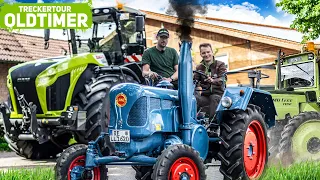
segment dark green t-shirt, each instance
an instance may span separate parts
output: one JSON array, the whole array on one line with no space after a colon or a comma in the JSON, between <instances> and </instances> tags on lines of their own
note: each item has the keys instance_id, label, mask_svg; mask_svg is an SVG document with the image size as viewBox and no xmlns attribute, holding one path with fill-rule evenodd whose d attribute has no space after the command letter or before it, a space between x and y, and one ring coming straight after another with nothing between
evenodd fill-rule
<instances>
[{"instance_id":1,"label":"dark green t-shirt","mask_svg":"<svg viewBox=\"0 0 320 180\"><path fill-rule=\"evenodd\" d=\"M151 71L155 72L162 76L167 78L173 75L175 71L174 66L179 64L178 63L179 59L177 51L175 49L168 47L165 48L164 52L160 52L156 47L153 47L148 49L143 53L142 60L142 64L149 64L150 66Z\"/></svg>"}]
</instances>

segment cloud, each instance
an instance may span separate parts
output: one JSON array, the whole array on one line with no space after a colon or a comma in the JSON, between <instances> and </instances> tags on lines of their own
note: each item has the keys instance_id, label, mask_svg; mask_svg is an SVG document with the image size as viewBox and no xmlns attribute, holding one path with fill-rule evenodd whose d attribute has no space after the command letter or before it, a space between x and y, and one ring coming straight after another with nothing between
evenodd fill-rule
<instances>
[{"instance_id":1,"label":"cloud","mask_svg":"<svg viewBox=\"0 0 320 180\"><path fill-rule=\"evenodd\" d=\"M242 4L230 5L208 5L208 11L206 15L206 16L211 17L223 19L234 20L248 22L263 24L273 25L280 26L286 26L288 27L289 22L284 22L271 15L266 16L268 17L264 17L259 13L260 9L260 8L255 5L248 2L243 2Z\"/></svg>"},{"instance_id":2,"label":"cloud","mask_svg":"<svg viewBox=\"0 0 320 180\"><path fill-rule=\"evenodd\" d=\"M223 19L233 20L263 24L273 25L280 26L284 26L288 27L292 20L292 18L287 17L282 20L278 19L271 15L266 16L268 17L263 17L259 12L260 8L253 4L248 2L244 2L241 4L229 4L231 5L221 4L214 5L212 4L208 5L208 10L206 16L211 17ZM165 13L169 6L169 0L118 0L126 6L138 9L144 10L161 13ZM111 0L107 1L103 0L93 0L93 7L101 7L116 6L116 0ZM34 35L43 36L43 30L38 31L32 30L24 30L23 33ZM61 31L56 30L51 32L51 37L61 39ZM274 4L280 0L273 0ZM63 37L64 40L67 37Z\"/></svg>"},{"instance_id":3,"label":"cloud","mask_svg":"<svg viewBox=\"0 0 320 180\"><path fill-rule=\"evenodd\" d=\"M279 0L273 0L274 4L276 8L277 12L283 12L281 8L280 7L276 7L276 3L279 3L281 1Z\"/></svg>"}]
</instances>

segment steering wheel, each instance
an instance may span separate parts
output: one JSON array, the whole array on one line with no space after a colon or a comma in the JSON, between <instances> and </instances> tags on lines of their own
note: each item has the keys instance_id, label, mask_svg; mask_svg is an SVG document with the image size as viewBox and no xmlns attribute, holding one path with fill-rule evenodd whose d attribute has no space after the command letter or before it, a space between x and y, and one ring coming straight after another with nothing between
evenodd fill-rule
<instances>
[{"instance_id":1,"label":"steering wheel","mask_svg":"<svg viewBox=\"0 0 320 180\"><path fill-rule=\"evenodd\" d=\"M201 71L195 70L194 69L193 73L197 73L205 77L206 80L208 77L206 74Z\"/></svg>"},{"instance_id":2,"label":"steering wheel","mask_svg":"<svg viewBox=\"0 0 320 180\"><path fill-rule=\"evenodd\" d=\"M160 82L163 78L164 77L158 74L155 79L150 78L152 77L147 76L145 77L146 83L147 85L152 86L156 86L156 84Z\"/></svg>"}]
</instances>

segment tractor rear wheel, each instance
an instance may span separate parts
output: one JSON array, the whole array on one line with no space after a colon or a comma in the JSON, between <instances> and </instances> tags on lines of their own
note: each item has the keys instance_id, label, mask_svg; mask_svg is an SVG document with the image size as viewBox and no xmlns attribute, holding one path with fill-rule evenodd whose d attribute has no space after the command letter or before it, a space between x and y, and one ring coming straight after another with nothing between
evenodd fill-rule
<instances>
[{"instance_id":1,"label":"tractor rear wheel","mask_svg":"<svg viewBox=\"0 0 320 180\"><path fill-rule=\"evenodd\" d=\"M258 106L248 104L246 111L238 110L224 112L223 117L224 121L222 123L220 128L222 144L219 151L218 156L221 161L220 171L224 176L224 178L229 180L234 179L258 179L264 172L268 159L268 153L266 127L263 114Z\"/></svg>"},{"instance_id":2,"label":"tractor rear wheel","mask_svg":"<svg viewBox=\"0 0 320 180\"><path fill-rule=\"evenodd\" d=\"M54 169L55 169L55 178L58 180L71 180L71 176L73 168L77 168L77 172L79 173L84 170L86 157L87 146L82 144L79 144L71 146L65 150L57 160L57 162ZM105 180L109 177L107 175L108 169L103 165L102 165L98 167L94 167L92 172L93 178L91 179L96 180ZM81 175L79 176L83 178L83 174L79 174Z\"/></svg>"},{"instance_id":3,"label":"tractor rear wheel","mask_svg":"<svg viewBox=\"0 0 320 180\"><path fill-rule=\"evenodd\" d=\"M109 108L110 110L109 92L112 87L120 83L127 82L133 83L137 82L132 77L127 75L123 76L118 74L107 74L97 78L93 80L89 83L85 85L86 89L85 92L80 92L73 104L79 105L79 109L87 112L86 130L81 132L77 132L75 137L77 142L83 144L88 144L89 141L94 140L99 136L101 132L105 132L110 118L110 115Z\"/></svg>"},{"instance_id":4,"label":"tractor rear wheel","mask_svg":"<svg viewBox=\"0 0 320 180\"><path fill-rule=\"evenodd\" d=\"M301 162L311 160L319 160L320 156L320 112L304 112L289 120L288 124L285 126L283 131L281 135L280 146L280 159L282 164L286 166L296 162Z\"/></svg>"},{"instance_id":5,"label":"tractor rear wheel","mask_svg":"<svg viewBox=\"0 0 320 180\"><path fill-rule=\"evenodd\" d=\"M191 147L187 145L183 144L173 145L164 150L158 158L156 163L153 167L152 179L155 180L169 180L167 179L174 180L186 179L201 180L205 180L206 178L204 162L200 157L199 153Z\"/></svg>"}]
</instances>

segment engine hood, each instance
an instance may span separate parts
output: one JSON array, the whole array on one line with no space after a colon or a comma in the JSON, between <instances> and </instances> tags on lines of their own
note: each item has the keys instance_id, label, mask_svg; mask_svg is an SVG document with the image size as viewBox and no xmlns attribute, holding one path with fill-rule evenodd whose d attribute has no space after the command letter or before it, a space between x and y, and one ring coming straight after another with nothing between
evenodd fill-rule
<instances>
[{"instance_id":1,"label":"engine hood","mask_svg":"<svg viewBox=\"0 0 320 180\"><path fill-rule=\"evenodd\" d=\"M103 53L82 53L84 54L80 54L73 56L61 56L44 58L27 62L21 63L17 65L10 68L9 70L9 74L16 69L27 65L34 64L35 67L40 65L43 64L51 64L48 68L59 65L59 64L63 64L67 63L67 65L72 66L76 65L79 66L87 64L95 64L99 66L107 66L108 64L107 60Z\"/></svg>"}]
</instances>

